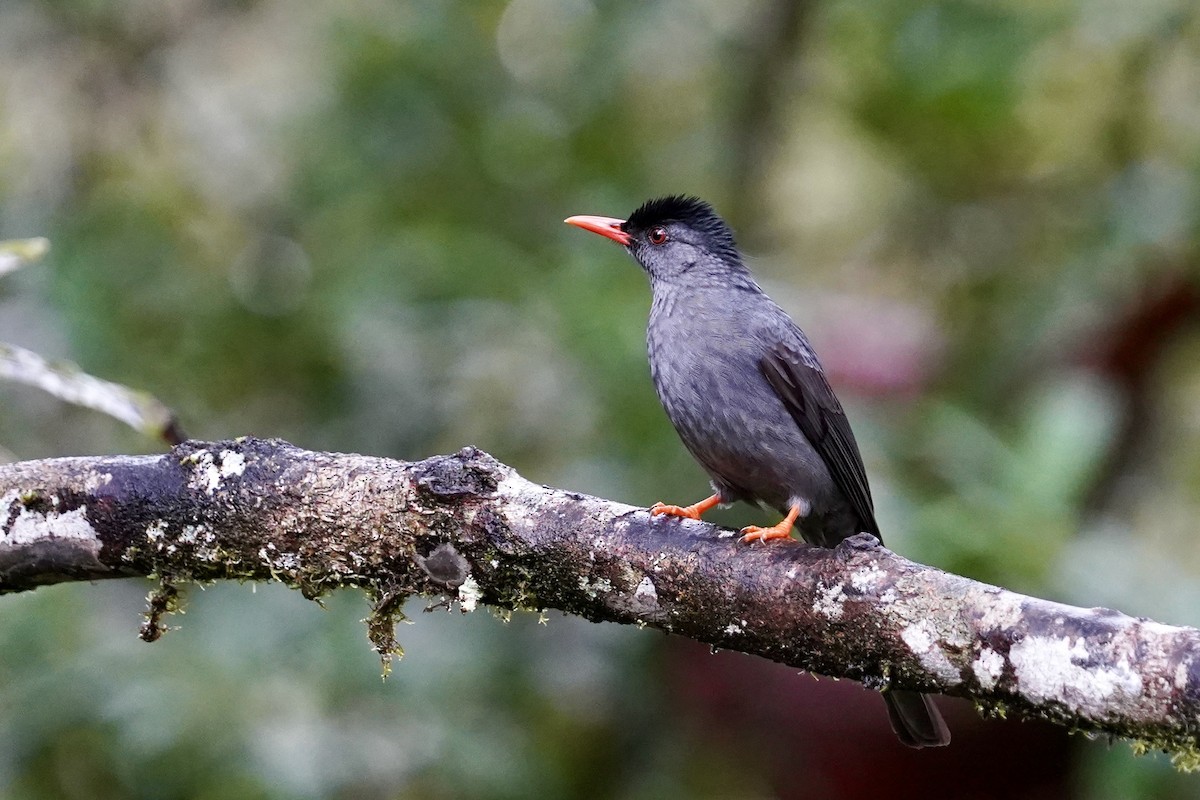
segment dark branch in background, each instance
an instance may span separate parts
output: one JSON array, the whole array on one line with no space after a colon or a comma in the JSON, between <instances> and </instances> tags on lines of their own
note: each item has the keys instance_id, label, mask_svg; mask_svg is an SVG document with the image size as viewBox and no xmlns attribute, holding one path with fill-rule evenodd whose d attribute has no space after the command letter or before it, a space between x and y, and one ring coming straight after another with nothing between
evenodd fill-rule
<instances>
[{"instance_id":1,"label":"dark branch in background","mask_svg":"<svg viewBox=\"0 0 1200 800\"><path fill-rule=\"evenodd\" d=\"M176 605L175 583L227 579L283 582L313 598L340 587L361 587L375 602L368 633L384 656L399 649L391 634L404 599L414 594L455 599L464 612L483 604L530 610L553 608L594 621L645 625L822 674L973 699L982 710L1044 718L1081 731L1117 735L1172 752L1180 767L1195 768L1200 730L1200 631L1132 618L1107 609L1082 609L1027 597L907 561L862 534L829 551L790 541L765 547L738 545L734 532L699 522L649 517L645 510L530 483L486 454L473 449L414 463L301 450L280 441L243 439L217 443L188 442L161 456L56 459L0 465L0 594L21 591L51 583L151 575L161 580L144 636L155 638L161 615Z\"/></svg>"},{"instance_id":2,"label":"dark branch in background","mask_svg":"<svg viewBox=\"0 0 1200 800\"><path fill-rule=\"evenodd\" d=\"M1095 518L1110 511L1120 483L1137 464L1148 458L1149 444L1156 441L1154 428L1161 409L1156 375L1161 369L1163 359L1187 332L1200 323L1200 288L1184 266L1150 271L1152 282L1124 309L1120 310L1106 331L1090 332L1085 361L1099 372L1120 392L1122 401L1116 435L1083 504L1084 513Z\"/></svg>"},{"instance_id":3,"label":"dark branch in background","mask_svg":"<svg viewBox=\"0 0 1200 800\"><path fill-rule=\"evenodd\" d=\"M760 232L754 229L753 221L763 219L762 189L767 168L779 143L781 127L780 113L786 109L795 85L794 69L800 57L801 47L817 4L811 0L774 0L765 5L753 25L748 42L743 50L736 90L730 97L731 112L728 118L733 126L729 137L733 156L729 174L732 182L730 207L738 209L738 228L752 235Z\"/></svg>"}]
</instances>

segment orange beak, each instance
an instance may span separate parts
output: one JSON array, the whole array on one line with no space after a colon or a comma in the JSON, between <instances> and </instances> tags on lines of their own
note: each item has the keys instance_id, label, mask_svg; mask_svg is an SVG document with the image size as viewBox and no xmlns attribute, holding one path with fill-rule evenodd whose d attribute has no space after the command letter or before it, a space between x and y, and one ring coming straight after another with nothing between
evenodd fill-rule
<instances>
[{"instance_id":1,"label":"orange beak","mask_svg":"<svg viewBox=\"0 0 1200 800\"><path fill-rule=\"evenodd\" d=\"M628 247L632 241L631 236L621 229L625 220L599 216L578 215L570 217L565 220L566 223L600 235L613 240L622 245Z\"/></svg>"}]
</instances>

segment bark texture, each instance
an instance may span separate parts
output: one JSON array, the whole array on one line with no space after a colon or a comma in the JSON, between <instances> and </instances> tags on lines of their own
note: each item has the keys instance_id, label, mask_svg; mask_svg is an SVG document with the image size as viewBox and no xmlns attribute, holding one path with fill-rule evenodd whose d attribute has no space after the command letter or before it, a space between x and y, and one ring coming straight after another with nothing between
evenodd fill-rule
<instances>
[{"instance_id":1,"label":"bark texture","mask_svg":"<svg viewBox=\"0 0 1200 800\"><path fill-rule=\"evenodd\" d=\"M412 463L363 456L309 452L276 440L241 439L216 443L186 442L165 455L71 458L0 465L0 595L68 581L155 575L164 587L152 597L146 639L157 635L157 616L175 604L175 582L229 579L284 582L312 598L341 587L361 587L376 603L369 630L381 654L396 649L391 627L404 599L415 594L450 597L466 612L483 603L506 608L560 610L592 620L644 625L831 676L974 699L983 710L1047 718L1076 730L1127 737L1143 748L1166 748L1184 768L1194 767L1200 726L1200 631L1137 619L1106 609L1083 609L1024 596L905 560L862 534L829 551L796 542L746 547L732 532L697 521L650 517L646 510L531 483L475 448Z\"/></svg>"}]
</instances>

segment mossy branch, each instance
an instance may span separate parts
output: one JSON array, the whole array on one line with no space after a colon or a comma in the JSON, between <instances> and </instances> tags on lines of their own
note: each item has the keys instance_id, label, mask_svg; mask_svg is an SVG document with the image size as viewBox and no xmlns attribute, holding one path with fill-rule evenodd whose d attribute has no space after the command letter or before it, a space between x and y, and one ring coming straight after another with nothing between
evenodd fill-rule
<instances>
[{"instance_id":1,"label":"mossy branch","mask_svg":"<svg viewBox=\"0 0 1200 800\"><path fill-rule=\"evenodd\" d=\"M165 587L153 595L145 632L152 638L177 600L173 590L182 581L246 580L283 582L313 599L343 586L364 589L375 605L368 632L384 656L399 649L391 633L405 597L418 594L455 600L465 612L482 603L509 609L557 609L591 620L648 626L813 671L866 683L967 697L989 711L1049 719L1075 730L1131 738L1139 748L1166 749L1182 768L1195 768L1200 723L1200 631L1130 617L1105 609L1083 609L1024 596L905 560L861 534L828 551L795 542L746 547L731 532L705 523L648 516L645 510L531 483L475 448L418 462L304 451L282 442L247 438L217 443L185 442L166 455L60 459L0 465L0 593L18 592L57 582L156 575Z\"/></svg>"}]
</instances>

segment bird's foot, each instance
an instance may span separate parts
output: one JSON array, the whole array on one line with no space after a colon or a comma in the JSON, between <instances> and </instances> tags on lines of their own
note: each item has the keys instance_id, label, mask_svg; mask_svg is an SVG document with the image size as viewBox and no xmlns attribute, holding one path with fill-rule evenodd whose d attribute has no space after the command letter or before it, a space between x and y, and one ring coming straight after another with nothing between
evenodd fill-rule
<instances>
[{"instance_id":1,"label":"bird's foot","mask_svg":"<svg viewBox=\"0 0 1200 800\"><path fill-rule=\"evenodd\" d=\"M696 520L700 520L703 513L711 509L720 503L720 497L714 494L708 498L691 505L684 507L673 505L669 505L659 502L654 504L649 510L652 516L662 515L687 518Z\"/></svg>"},{"instance_id":2,"label":"bird's foot","mask_svg":"<svg viewBox=\"0 0 1200 800\"><path fill-rule=\"evenodd\" d=\"M650 507L649 511L652 516L662 515L687 518L699 520L701 516L700 512L696 510L694 506L683 507L676 505L669 505L661 502L658 502Z\"/></svg>"},{"instance_id":3,"label":"bird's foot","mask_svg":"<svg viewBox=\"0 0 1200 800\"><path fill-rule=\"evenodd\" d=\"M741 535L740 541L744 543L752 543L756 541L766 542L775 539L785 539L791 537L791 524L786 525L782 522L776 525L768 527L750 526L744 528L740 531Z\"/></svg>"},{"instance_id":4,"label":"bird's foot","mask_svg":"<svg viewBox=\"0 0 1200 800\"><path fill-rule=\"evenodd\" d=\"M800 513L801 508L798 504L792 506L785 518L775 525L769 527L749 526L742 529L740 541L744 543L751 543L755 541L765 542L776 539L783 539L790 538L792 529Z\"/></svg>"}]
</instances>

